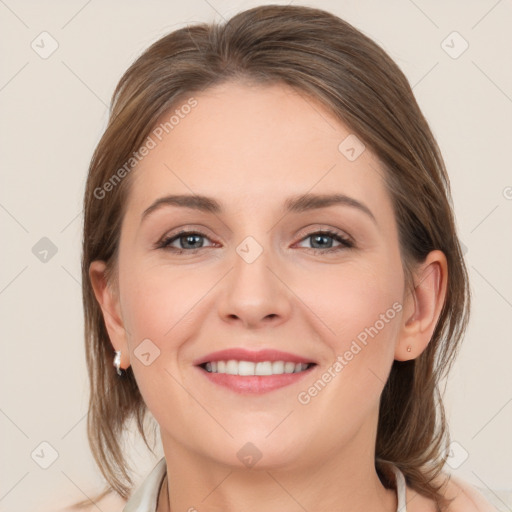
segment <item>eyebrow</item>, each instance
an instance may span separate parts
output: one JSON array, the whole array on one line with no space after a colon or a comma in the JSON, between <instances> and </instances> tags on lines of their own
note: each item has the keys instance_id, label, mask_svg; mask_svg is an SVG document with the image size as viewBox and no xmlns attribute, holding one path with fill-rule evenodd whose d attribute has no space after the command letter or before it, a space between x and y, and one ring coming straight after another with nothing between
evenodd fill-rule
<instances>
[{"instance_id":1,"label":"eyebrow","mask_svg":"<svg viewBox=\"0 0 512 512\"><path fill-rule=\"evenodd\" d=\"M288 198L284 203L284 211L291 213L300 213L312 210L324 208L335 205L341 205L355 208L364 213L371 218L374 223L377 224L376 218L368 207L359 201L343 194L315 194L307 193ZM148 208L143 211L141 218L141 223L153 212L165 206L174 206L192 209L215 214L221 214L223 211L221 204L214 198L202 195L170 195L156 199Z\"/></svg>"}]
</instances>

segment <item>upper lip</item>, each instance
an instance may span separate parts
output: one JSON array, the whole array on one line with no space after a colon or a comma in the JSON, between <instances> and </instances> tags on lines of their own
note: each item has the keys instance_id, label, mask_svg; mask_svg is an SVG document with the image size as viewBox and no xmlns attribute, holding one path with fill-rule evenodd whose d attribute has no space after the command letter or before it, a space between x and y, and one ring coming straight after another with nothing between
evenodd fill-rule
<instances>
[{"instance_id":1,"label":"upper lip","mask_svg":"<svg viewBox=\"0 0 512 512\"><path fill-rule=\"evenodd\" d=\"M291 353L272 349L265 349L256 351L252 351L242 348L230 348L208 354L194 361L194 365L198 366L208 362L235 360L242 361L261 362L268 361L272 362L277 361L281 361L299 363L316 363L310 359Z\"/></svg>"}]
</instances>

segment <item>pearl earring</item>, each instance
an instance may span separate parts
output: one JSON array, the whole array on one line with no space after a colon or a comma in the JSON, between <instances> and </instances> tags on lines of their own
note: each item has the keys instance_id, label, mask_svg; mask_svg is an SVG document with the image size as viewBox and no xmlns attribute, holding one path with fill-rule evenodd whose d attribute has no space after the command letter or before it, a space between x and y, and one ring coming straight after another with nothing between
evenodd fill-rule
<instances>
[{"instance_id":1,"label":"pearl earring","mask_svg":"<svg viewBox=\"0 0 512 512\"><path fill-rule=\"evenodd\" d=\"M412 351L412 347L410 345L407 347L407 351L410 352Z\"/></svg>"},{"instance_id":2,"label":"pearl earring","mask_svg":"<svg viewBox=\"0 0 512 512\"><path fill-rule=\"evenodd\" d=\"M115 367L117 371L117 373L120 377L122 374L122 370L120 369L121 359L121 351L116 351L116 355L115 355L113 364Z\"/></svg>"}]
</instances>

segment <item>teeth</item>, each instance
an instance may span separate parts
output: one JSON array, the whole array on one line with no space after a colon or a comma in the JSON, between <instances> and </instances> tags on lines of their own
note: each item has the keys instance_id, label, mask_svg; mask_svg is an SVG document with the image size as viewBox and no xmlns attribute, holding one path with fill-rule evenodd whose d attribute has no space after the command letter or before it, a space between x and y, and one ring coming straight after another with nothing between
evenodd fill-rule
<instances>
[{"instance_id":1,"label":"teeth","mask_svg":"<svg viewBox=\"0 0 512 512\"><path fill-rule=\"evenodd\" d=\"M298 373L307 369L311 365L306 363L297 363L281 361L276 361L272 362L268 361L254 363L256 362L245 361L229 360L227 361L206 362L205 368L208 372L215 373L221 373L233 375L248 376L264 376L284 374L294 373Z\"/></svg>"}]
</instances>

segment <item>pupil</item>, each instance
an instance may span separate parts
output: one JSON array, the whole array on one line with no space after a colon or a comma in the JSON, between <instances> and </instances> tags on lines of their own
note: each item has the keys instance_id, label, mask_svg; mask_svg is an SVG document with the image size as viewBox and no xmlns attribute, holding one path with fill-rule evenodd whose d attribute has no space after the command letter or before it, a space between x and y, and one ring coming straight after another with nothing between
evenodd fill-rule
<instances>
[{"instance_id":1,"label":"pupil","mask_svg":"<svg viewBox=\"0 0 512 512\"><path fill-rule=\"evenodd\" d=\"M314 238L315 244L318 240L322 240L323 239L324 241L329 238L331 237L327 235L315 235ZM323 246L325 247L325 243ZM321 246L322 248L322 245Z\"/></svg>"},{"instance_id":2,"label":"pupil","mask_svg":"<svg viewBox=\"0 0 512 512\"><path fill-rule=\"evenodd\" d=\"M200 238L199 235L188 235L184 237L186 241L186 245L187 244L190 242L193 246L194 242L194 238L196 241ZM200 244L199 246L201 246Z\"/></svg>"}]
</instances>

